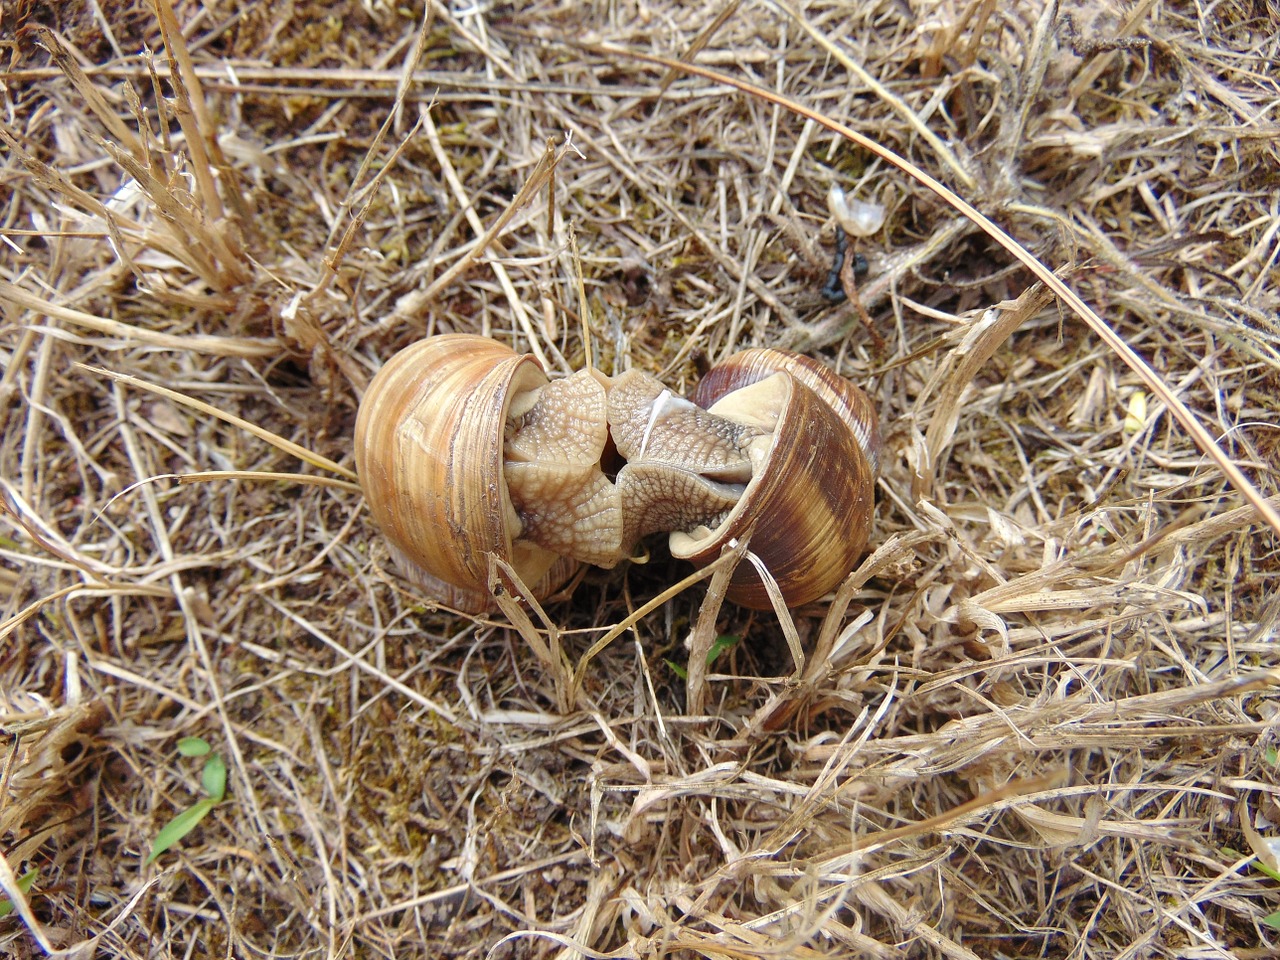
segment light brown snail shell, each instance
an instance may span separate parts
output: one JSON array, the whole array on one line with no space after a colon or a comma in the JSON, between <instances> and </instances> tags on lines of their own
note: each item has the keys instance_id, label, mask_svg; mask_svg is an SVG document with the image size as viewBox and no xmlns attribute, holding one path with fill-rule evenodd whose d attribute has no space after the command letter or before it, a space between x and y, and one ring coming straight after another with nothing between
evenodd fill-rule
<instances>
[{"instance_id":1,"label":"light brown snail shell","mask_svg":"<svg viewBox=\"0 0 1280 960\"><path fill-rule=\"evenodd\" d=\"M577 565L566 561L564 551L532 543L509 484L511 471L538 472L545 445L536 441L511 450L514 429L541 410L543 425L557 418L535 404L551 383L535 360L480 335L453 334L429 337L395 354L372 380L361 402L355 429L356 468L373 518L388 540L404 572L443 602L471 613L494 606L488 587L491 555L511 565L523 582L540 598L555 589ZM547 455L552 459L579 459L569 467L611 490L599 469L600 449L572 452L555 449ZM595 385L598 396L595 435L590 426L572 433L603 448L605 438L603 388ZM538 473L526 486L553 485L561 480ZM615 543L620 536L621 520L618 516L604 524L616 526ZM565 518L552 516L544 525L559 528ZM577 384L591 391L593 382Z\"/></svg>"},{"instance_id":2,"label":"light brown snail shell","mask_svg":"<svg viewBox=\"0 0 1280 960\"><path fill-rule=\"evenodd\" d=\"M692 401L713 413L742 422L756 421L771 430L767 437L755 442L753 476L735 507L712 529L671 535L672 554L703 566L716 559L729 541L749 535L749 547L776 580L788 607L816 600L839 584L860 558L869 535L880 443L874 408L864 392L817 361L781 350L757 349L736 354L710 371L694 392ZM763 610L772 606L764 584L751 562L741 562L734 574L727 597L742 605Z\"/></svg>"},{"instance_id":3,"label":"light brown snail shell","mask_svg":"<svg viewBox=\"0 0 1280 960\"><path fill-rule=\"evenodd\" d=\"M533 359L485 337L458 334L429 337L393 356L368 386L356 420L356 466L371 512L405 573L448 605L473 613L493 608L489 583L493 558L504 561L540 599L564 582L579 561L609 567L628 555L638 537L669 530L672 553L702 566L714 560L731 540L749 537L750 551L775 579L788 606L806 603L828 592L850 571L867 541L879 447L874 411L865 394L815 360L777 350L746 350L713 369L689 401L674 395L654 378L632 371L612 379L589 370L551 381ZM750 560L736 570L728 597L748 607L768 608L770 597ZM601 468L611 441L622 460L611 478Z\"/></svg>"}]
</instances>

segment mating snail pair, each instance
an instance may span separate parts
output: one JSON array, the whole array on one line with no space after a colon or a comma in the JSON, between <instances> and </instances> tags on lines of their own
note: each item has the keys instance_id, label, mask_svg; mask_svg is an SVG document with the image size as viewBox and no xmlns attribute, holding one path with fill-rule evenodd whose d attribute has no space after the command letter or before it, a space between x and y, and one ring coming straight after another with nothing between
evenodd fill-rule
<instances>
[{"instance_id":1,"label":"mating snail pair","mask_svg":"<svg viewBox=\"0 0 1280 960\"><path fill-rule=\"evenodd\" d=\"M818 598L838 584L858 560L869 531L880 445L874 410L864 392L816 361L780 350L746 350L711 369L689 400L675 396L653 377L632 370L612 378L590 369L550 381L535 359L482 336L451 334L429 337L396 354L373 379L361 403L356 425L356 467L374 519L408 575L448 605L476 613L494 605L488 587L491 555L509 564L537 596L546 596L564 582L579 562L609 567L630 556L639 538L668 531L671 554L704 567L732 540L749 536L749 549L775 579L786 602L793 607ZM769 595L752 563L743 561L733 575L728 598L748 607L769 608Z\"/></svg>"}]
</instances>

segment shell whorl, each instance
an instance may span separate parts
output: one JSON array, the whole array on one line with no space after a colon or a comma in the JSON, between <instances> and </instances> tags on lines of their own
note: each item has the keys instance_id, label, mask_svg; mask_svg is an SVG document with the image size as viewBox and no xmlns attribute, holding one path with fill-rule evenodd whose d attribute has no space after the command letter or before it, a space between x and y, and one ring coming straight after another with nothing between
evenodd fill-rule
<instances>
[{"instance_id":1,"label":"shell whorl","mask_svg":"<svg viewBox=\"0 0 1280 960\"><path fill-rule=\"evenodd\" d=\"M404 561L417 568L405 572L428 585L448 603L472 611L492 606L487 587L490 554L509 563L530 588L540 581L558 557L531 544L512 544L519 525L504 478L503 436L509 407L515 397L548 382L537 362L487 338L460 333L426 338L394 355L373 379L361 403L355 430L356 466L373 518Z\"/></svg>"}]
</instances>

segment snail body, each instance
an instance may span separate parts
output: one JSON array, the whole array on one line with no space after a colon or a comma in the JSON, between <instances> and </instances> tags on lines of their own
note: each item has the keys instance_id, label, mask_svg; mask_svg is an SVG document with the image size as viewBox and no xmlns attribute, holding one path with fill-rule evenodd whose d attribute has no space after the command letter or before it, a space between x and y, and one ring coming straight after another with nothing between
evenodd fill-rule
<instances>
[{"instance_id":1,"label":"snail body","mask_svg":"<svg viewBox=\"0 0 1280 960\"><path fill-rule=\"evenodd\" d=\"M713 369L688 401L647 375L631 371L612 379L591 370L550 381L536 361L484 337L453 334L427 338L395 355L369 384L356 420L356 465L372 514L408 575L448 605L473 613L493 606L489 585L492 557L507 563L537 597L547 596L582 562L609 568L630 554L637 539L656 531L668 532L673 555L704 566L732 540L747 537L753 557L771 572L788 606L810 602L833 588L855 563L868 537L879 442L872 405L861 391L819 363L780 350L745 351ZM752 562L742 562L731 583L728 597L748 607L768 608L770 597ZM602 466L616 448L619 463Z\"/></svg>"}]
</instances>

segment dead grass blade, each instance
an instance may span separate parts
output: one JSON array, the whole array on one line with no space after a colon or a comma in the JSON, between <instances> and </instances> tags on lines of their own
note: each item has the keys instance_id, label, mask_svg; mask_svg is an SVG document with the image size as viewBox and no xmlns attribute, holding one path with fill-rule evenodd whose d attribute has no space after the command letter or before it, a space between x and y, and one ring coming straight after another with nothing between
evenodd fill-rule
<instances>
[{"instance_id":1,"label":"dead grass blade","mask_svg":"<svg viewBox=\"0 0 1280 960\"><path fill-rule=\"evenodd\" d=\"M637 608L625 618L612 626L583 654L574 670L571 692L575 697L586 676L587 669L594 659L619 637L650 614L693 585L716 574L727 566L736 566L743 556L735 550L729 550L705 567L691 573Z\"/></svg>"},{"instance_id":2,"label":"dead grass blade","mask_svg":"<svg viewBox=\"0 0 1280 960\"><path fill-rule=\"evenodd\" d=\"M137 904L153 887L167 877L167 872L161 872L144 882L105 928L93 935L69 947L56 947L48 932L38 919L18 885L17 879L5 857L0 854L0 888L13 905L29 931L48 957L76 960L90 954L100 942L107 938L132 915Z\"/></svg>"},{"instance_id":3,"label":"dead grass blade","mask_svg":"<svg viewBox=\"0 0 1280 960\"><path fill-rule=\"evenodd\" d=\"M869 73L840 46L816 28L786 0L766 0L766 5L776 7L795 23L851 74L870 89L908 123L912 130L926 142L942 162L968 191L973 191L977 185L972 175L939 136L923 122L911 108Z\"/></svg>"},{"instance_id":4,"label":"dead grass blade","mask_svg":"<svg viewBox=\"0 0 1280 960\"><path fill-rule=\"evenodd\" d=\"M579 705L576 701L581 689L572 684L572 671L563 650L558 629L510 564L490 554L489 591L502 611L542 664L553 684L557 708L562 714ZM519 605L517 597L524 599L544 626L541 631L535 626L529 612Z\"/></svg>"},{"instance_id":5,"label":"dead grass blade","mask_svg":"<svg viewBox=\"0 0 1280 960\"><path fill-rule=\"evenodd\" d=\"M307 485L328 487L354 493L362 493L360 486L356 483L328 477L282 472L260 471L204 471L195 473L159 475L149 479L175 479L180 484L189 484L230 480L258 482L302 483Z\"/></svg>"},{"instance_id":6,"label":"dead grass blade","mask_svg":"<svg viewBox=\"0 0 1280 960\"><path fill-rule=\"evenodd\" d=\"M337 474L354 483L359 481L354 471L246 420L220 410L212 405L161 386L149 383L132 376L85 364L76 364L81 368L96 375L105 377L119 383L164 397L191 409L217 418L261 439L280 450L308 464Z\"/></svg>"},{"instance_id":7,"label":"dead grass blade","mask_svg":"<svg viewBox=\"0 0 1280 960\"><path fill-rule=\"evenodd\" d=\"M42 24L34 24L29 27L37 41L48 50L57 66L68 79L97 119L123 146L135 159L142 160L145 156L145 151L137 135L125 125L115 110L110 107L91 79L55 32Z\"/></svg>"},{"instance_id":8,"label":"dead grass blade","mask_svg":"<svg viewBox=\"0 0 1280 960\"><path fill-rule=\"evenodd\" d=\"M175 89L174 109L184 132L202 209L215 224L224 219L225 211L214 174L215 166L224 186L234 201L240 221L247 223L251 219L248 204L236 190L237 177L223 156L216 135L217 126L210 115L203 91L182 31L169 0L152 0L167 51L176 69L171 69L169 78ZM221 266L228 274L228 286L248 279L243 253L238 247L238 240L227 231L224 227L212 231Z\"/></svg>"},{"instance_id":9,"label":"dead grass blade","mask_svg":"<svg viewBox=\"0 0 1280 960\"><path fill-rule=\"evenodd\" d=\"M433 148L457 197L480 238L455 264L434 280L422 294L422 300L428 303L453 284L498 237L518 212L536 197L540 190L550 182L556 168L568 153L574 149L570 138L558 149L549 140L536 166L517 193L488 228L484 229L442 146L434 123L428 114L424 114L429 138ZM539 340L526 318L523 325L534 353L546 367L547 362L539 347ZM504 270L499 269L499 280L504 280L504 289L514 306L520 300Z\"/></svg>"},{"instance_id":10,"label":"dead grass blade","mask_svg":"<svg viewBox=\"0 0 1280 960\"><path fill-rule=\"evenodd\" d=\"M932 191L970 220L1025 266L1095 331L1168 409L1201 450L1215 462L1235 489L1248 501L1260 518L1280 535L1280 513L1269 504L1257 487L1232 460L1190 410L1153 369L1111 327L1050 269L985 215L918 166L843 124L783 95L730 75L703 67L610 44L590 48L599 53L634 59L670 69L681 70L713 82L727 85L811 119L893 165Z\"/></svg>"},{"instance_id":11,"label":"dead grass blade","mask_svg":"<svg viewBox=\"0 0 1280 960\"><path fill-rule=\"evenodd\" d=\"M962 341L953 348L937 368L918 398L917 413L940 387L925 435L925 462L917 464L912 477L912 497L917 500L932 496L942 451L953 435L961 414L961 398L981 369L1015 330L1042 310L1052 300L1046 288L1038 283L1025 291L1015 303L993 306L965 331Z\"/></svg>"},{"instance_id":12,"label":"dead grass blade","mask_svg":"<svg viewBox=\"0 0 1280 960\"><path fill-rule=\"evenodd\" d=\"M727 20L734 15L741 4L741 0L727 0L713 19L699 33L685 50L680 59L683 63L693 60L701 50L703 50ZM662 97L680 74L678 70L669 70L659 83L658 96Z\"/></svg>"},{"instance_id":13,"label":"dead grass blade","mask_svg":"<svg viewBox=\"0 0 1280 960\"><path fill-rule=\"evenodd\" d=\"M53 319L59 320L128 342L145 344L163 349L232 357L257 358L280 356L280 345L274 341L200 334L182 335L167 334L116 321L98 317L70 308L60 306L34 295L7 281L0 279L0 300ZM59 331L46 331L52 335L57 335Z\"/></svg>"}]
</instances>

